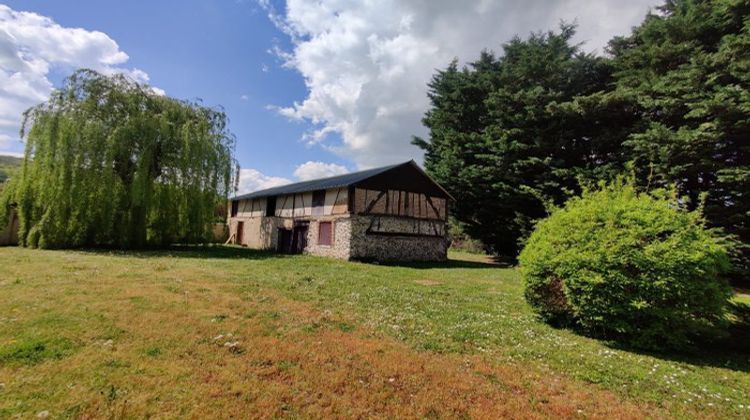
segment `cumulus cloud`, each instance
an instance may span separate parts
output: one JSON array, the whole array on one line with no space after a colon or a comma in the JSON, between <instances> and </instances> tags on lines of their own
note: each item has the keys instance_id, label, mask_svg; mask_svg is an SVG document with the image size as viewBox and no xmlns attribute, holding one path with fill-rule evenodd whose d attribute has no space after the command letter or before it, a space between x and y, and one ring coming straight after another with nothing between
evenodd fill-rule
<instances>
[{"instance_id":1,"label":"cumulus cloud","mask_svg":"<svg viewBox=\"0 0 750 420\"><path fill-rule=\"evenodd\" d=\"M327 163L316 161L308 161L308 162L298 165L294 172L295 177L301 181L313 179L329 177L344 174L350 171L344 166L332 163Z\"/></svg>"},{"instance_id":2,"label":"cumulus cloud","mask_svg":"<svg viewBox=\"0 0 750 420\"><path fill-rule=\"evenodd\" d=\"M53 67L67 71L82 67L90 68L106 74L123 73L140 82L148 82L149 78L145 71L135 68L121 67L129 58L125 52L121 51L117 43L105 33L78 28L63 27L47 17L30 12L16 11L0 3L0 148L4 149L13 144L20 148L18 132L22 112L32 106L47 99L53 88L48 76ZM163 90L154 87L154 93L164 94Z\"/></svg>"},{"instance_id":3,"label":"cumulus cloud","mask_svg":"<svg viewBox=\"0 0 750 420\"><path fill-rule=\"evenodd\" d=\"M291 180L281 177L268 176L255 169L241 169L239 176L238 195L291 183Z\"/></svg>"},{"instance_id":4,"label":"cumulus cloud","mask_svg":"<svg viewBox=\"0 0 750 420\"><path fill-rule=\"evenodd\" d=\"M454 57L465 63L476 58L482 49L489 48L499 52L501 44L516 35L527 36L530 32L557 28L561 20L579 23L578 41L585 42L584 49L601 51L612 35L625 34L642 20L650 7L661 0L533 0L411 1L391 0L372 2L349 0L287 0L284 12L276 11L266 0L259 0L269 13L271 20L292 39L293 50L276 52L287 67L296 68L304 78L309 93L303 101L278 108L279 113L290 118L311 121L316 127L303 138L306 143L319 144L341 156L352 159L359 167L369 167L412 158L420 159L422 153L409 144L412 135L427 135L420 121L428 105L425 86L436 69L444 68ZM329 134L340 133L342 143L331 140Z\"/></svg>"},{"instance_id":5,"label":"cumulus cloud","mask_svg":"<svg viewBox=\"0 0 750 420\"><path fill-rule=\"evenodd\" d=\"M293 173L295 181L282 177L269 176L255 169L240 169L240 176L239 185L237 194L239 195L287 184L297 181L302 181L333 176L348 173L349 171L345 166L317 161L310 161L297 165Z\"/></svg>"}]
</instances>

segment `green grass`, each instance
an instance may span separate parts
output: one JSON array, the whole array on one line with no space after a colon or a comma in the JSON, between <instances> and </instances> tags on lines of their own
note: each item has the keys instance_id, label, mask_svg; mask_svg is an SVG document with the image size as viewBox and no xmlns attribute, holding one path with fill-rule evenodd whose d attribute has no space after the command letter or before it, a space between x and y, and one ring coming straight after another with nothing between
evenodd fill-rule
<instances>
[{"instance_id":1,"label":"green grass","mask_svg":"<svg viewBox=\"0 0 750 420\"><path fill-rule=\"evenodd\" d=\"M259 277L244 273L240 267L228 266L229 270L263 286L273 288L294 299L309 301L343 312L355 311L362 320L417 348L440 352L480 352L490 354L497 360L513 363L531 363L541 368L563 373L637 399L658 403L665 400L702 409L719 407L727 413L750 415L750 353L743 353L748 347L733 351L724 351L720 347L701 350L698 354L653 354L622 350L611 344L579 336L568 330L555 329L538 321L522 298L522 284L515 270L499 268L479 262L455 261L447 266L418 264L407 267L369 265L300 257L290 261L270 260L273 275ZM453 258L477 258L454 253ZM431 282L428 286L418 283L424 280Z\"/></svg>"},{"instance_id":2,"label":"green grass","mask_svg":"<svg viewBox=\"0 0 750 420\"><path fill-rule=\"evenodd\" d=\"M47 359L61 359L71 352L73 346L71 342L62 338L41 339L35 338L22 338L16 342L8 345L0 349L0 364L15 365L33 365L41 362Z\"/></svg>"},{"instance_id":3,"label":"green grass","mask_svg":"<svg viewBox=\"0 0 750 420\"><path fill-rule=\"evenodd\" d=\"M42 251L13 248L0 249L0 266L6 274L0 281L0 368L5 363L15 369L33 369L42 362L64 358L93 346L106 346L107 341L137 341L137 356L160 362L184 356L185 350L158 336L143 338L136 331L137 319L123 323L108 305L125 305L137 314L167 317L189 308L196 299L206 299L207 305L219 291L238 300L220 308L209 306L200 318L205 328L226 329L238 321L257 325L263 335L280 340L291 329L295 315L279 304L279 298L306 304L323 314L319 320L301 319L298 330L309 336L332 330L342 334L360 334L368 328L408 344L413 350L446 355L478 355L500 366L518 366L540 375L561 375L596 390L609 390L629 401L660 407L677 417L737 417L750 416L750 352L747 347L747 319L739 319L730 340L692 354L653 354L633 351L540 323L523 300L522 285L516 270L486 263L482 257L454 253L448 264L375 265L304 256L281 256L231 247L143 252L84 252ZM110 357L97 361L97 371L136 369L124 361ZM117 302L85 285L93 282L106 288L108 294L128 295ZM750 310L748 296L736 298L737 310ZM297 372L305 366L285 361L282 371ZM108 377L98 376L91 380L106 393ZM133 282L156 286L153 295ZM21 406L32 408L34 399L26 395ZM84 362L77 376L91 367ZM263 306L246 308L244 301Z\"/></svg>"}]
</instances>

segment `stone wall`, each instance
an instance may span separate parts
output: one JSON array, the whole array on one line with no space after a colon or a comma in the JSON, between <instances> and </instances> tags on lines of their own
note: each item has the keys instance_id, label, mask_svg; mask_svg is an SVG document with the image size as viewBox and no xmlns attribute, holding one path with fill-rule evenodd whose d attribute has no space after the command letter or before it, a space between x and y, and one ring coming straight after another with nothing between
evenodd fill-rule
<instances>
[{"instance_id":1,"label":"stone wall","mask_svg":"<svg viewBox=\"0 0 750 420\"><path fill-rule=\"evenodd\" d=\"M344 259L350 259L351 220L348 215L336 217L323 217L311 220L310 222L307 239L308 242L305 251L306 254ZM333 224L332 228L333 232L333 244L329 246L318 244L319 224L322 221L331 221Z\"/></svg>"},{"instance_id":2,"label":"stone wall","mask_svg":"<svg viewBox=\"0 0 750 420\"><path fill-rule=\"evenodd\" d=\"M386 261L446 261L448 244L445 235L445 223L438 221L429 221L390 216L364 216L360 215L352 217L351 222L350 259Z\"/></svg>"},{"instance_id":3,"label":"stone wall","mask_svg":"<svg viewBox=\"0 0 750 420\"><path fill-rule=\"evenodd\" d=\"M436 220L426 220L393 216L365 215L353 215L345 214L314 217L306 217L298 220L309 220L306 254L344 259L387 261L446 261L448 244L445 235L445 222ZM293 218L265 217L230 218L230 235L236 233L238 221L244 221L243 245L257 249L277 249L278 228L283 227L291 230L294 223ZM320 221L331 221L333 225L333 245L318 245L319 226Z\"/></svg>"}]
</instances>

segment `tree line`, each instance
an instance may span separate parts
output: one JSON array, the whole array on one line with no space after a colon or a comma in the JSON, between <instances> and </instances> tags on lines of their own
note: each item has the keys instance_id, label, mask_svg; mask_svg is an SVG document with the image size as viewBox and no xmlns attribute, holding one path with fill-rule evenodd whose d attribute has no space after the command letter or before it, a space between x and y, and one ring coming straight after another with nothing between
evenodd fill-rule
<instances>
[{"instance_id":1,"label":"tree line","mask_svg":"<svg viewBox=\"0 0 750 420\"><path fill-rule=\"evenodd\" d=\"M673 186L691 210L701 207L709 226L721 228L745 244L743 255L735 259L737 271L747 273L750 237L750 3L743 0L670 0L650 13L629 35L611 39L604 55L589 53L573 42L576 26L564 23L559 30L534 34L525 39L516 37L503 45L500 57L485 50L478 59L460 68L456 60L433 76L428 88L431 105L422 122L430 129L428 139L414 138L413 143L424 149L426 170L455 196L454 214L470 235L480 239L490 252L516 257L536 222L547 215L547 210L581 194L582 186L626 175L642 190Z\"/></svg>"}]
</instances>

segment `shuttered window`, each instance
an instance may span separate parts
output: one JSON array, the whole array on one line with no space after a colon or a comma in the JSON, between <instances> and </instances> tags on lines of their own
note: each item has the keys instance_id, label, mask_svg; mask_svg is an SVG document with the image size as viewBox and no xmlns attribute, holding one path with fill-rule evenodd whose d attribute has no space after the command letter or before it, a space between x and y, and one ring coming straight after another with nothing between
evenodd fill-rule
<instances>
[{"instance_id":1,"label":"shuttered window","mask_svg":"<svg viewBox=\"0 0 750 420\"><path fill-rule=\"evenodd\" d=\"M328 246L332 245L333 237L332 222L319 222L319 226L318 243L320 245L328 245Z\"/></svg>"}]
</instances>

